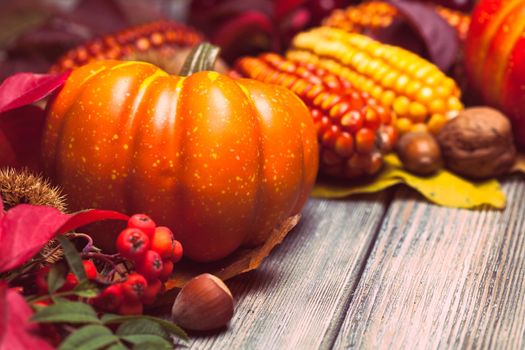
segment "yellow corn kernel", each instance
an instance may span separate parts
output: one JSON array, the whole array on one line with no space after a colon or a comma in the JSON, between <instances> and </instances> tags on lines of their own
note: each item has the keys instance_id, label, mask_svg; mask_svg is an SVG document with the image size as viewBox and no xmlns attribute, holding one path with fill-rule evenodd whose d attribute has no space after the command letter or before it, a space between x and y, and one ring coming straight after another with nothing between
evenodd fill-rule
<instances>
[{"instance_id":1,"label":"yellow corn kernel","mask_svg":"<svg viewBox=\"0 0 525 350\"><path fill-rule=\"evenodd\" d=\"M433 90L429 87L425 86L426 87L421 88L417 94L417 100L425 104L428 104L435 98Z\"/></svg>"},{"instance_id":2,"label":"yellow corn kernel","mask_svg":"<svg viewBox=\"0 0 525 350\"><path fill-rule=\"evenodd\" d=\"M422 87L422 85L419 81L415 80L413 80L408 83L405 90L405 94L413 98L415 98Z\"/></svg>"},{"instance_id":3,"label":"yellow corn kernel","mask_svg":"<svg viewBox=\"0 0 525 350\"><path fill-rule=\"evenodd\" d=\"M378 100L380 99L383 92L383 90L381 86L377 85L375 85L371 91L370 93L374 98Z\"/></svg>"},{"instance_id":4,"label":"yellow corn kernel","mask_svg":"<svg viewBox=\"0 0 525 350\"><path fill-rule=\"evenodd\" d=\"M445 113L446 109L445 101L441 99L435 99L431 101L429 106L430 112L430 113L434 114L437 113L441 114Z\"/></svg>"},{"instance_id":5,"label":"yellow corn kernel","mask_svg":"<svg viewBox=\"0 0 525 350\"><path fill-rule=\"evenodd\" d=\"M407 118L399 118L395 120L395 126L400 135L410 131L413 125L411 120Z\"/></svg>"},{"instance_id":6,"label":"yellow corn kernel","mask_svg":"<svg viewBox=\"0 0 525 350\"><path fill-rule=\"evenodd\" d=\"M396 97L394 92L390 90L385 90L387 91L384 91L380 99L380 102L383 106L388 107L392 106Z\"/></svg>"},{"instance_id":7,"label":"yellow corn kernel","mask_svg":"<svg viewBox=\"0 0 525 350\"><path fill-rule=\"evenodd\" d=\"M410 80L408 76L403 74L399 76L398 75L397 81L396 79L394 88L395 86L396 91L400 92L404 91L405 87L406 87Z\"/></svg>"},{"instance_id":8,"label":"yellow corn kernel","mask_svg":"<svg viewBox=\"0 0 525 350\"><path fill-rule=\"evenodd\" d=\"M459 110L463 109L463 105L462 104L458 98L454 96L450 96L447 102L448 109L451 110Z\"/></svg>"},{"instance_id":9,"label":"yellow corn kernel","mask_svg":"<svg viewBox=\"0 0 525 350\"><path fill-rule=\"evenodd\" d=\"M431 70L431 67L429 66L420 66L420 68L415 72L414 77L417 79L424 79Z\"/></svg>"},{"instance_id":10,"label":"yellow corn kernel","mask_svg":"<svg viewBox=\"0 0 525 350\"><path fill-rule=\"evenodd\" d=\"M394 101L392 106L395 113L401 116L403 116L408 115L410 103L410 100L405 96L398 96Z\"/></svg>"},{"instance_id":11,"label":"yellow corn kernel","mask_svg":"<svg viewBox=\"0 0 525 350\"><path fill-rule=\"evenodd\" d=\"M453 91L450 87L442 85L438 85L440 86L436 86L435 91L438 96L443 97L448 97L453 95Z\"/></svg>"},{"instance_id":12,"label":"yellow corn kernel","mask_svg":"<svg viewBox=\"0 0 525 350\"><path fill-rule=\"evenodd\" d=\"M423 122L425 121L428 114L428 111L426 107L422 104L416 101L412 101L414 102L410 102L409 109L409 115L411 119L415 122Z\"/></svg>"},{"instance_id":13,"label":"yellow corn kernel","mask_svg":"<svg viewBox=\"0 0 525 350\"><path fill-rule=\"evenodd\" d=\"M374 89L375 85L373 81L369 79L365 79L362 85L362 89L367 92L371 94L373 89Z\"/></svg>"},{"instance_id":14,"label":"yellow corn kernel","mask_svg":"<svg viewBox=\"0 0 525 350\"><path fill-rule=\"evenodd\" d=\"M428 130L428 128L426 124L422 123L416 123L418 124L413 124L413 125L410 130L410 131L415 132L427 132Z\"/></svg>"},{"instance_id":15,"label":"yellow corn kernel","mask_svg":"<svg viewBox=\"0 0 525 350\"><path fill-rule=\"evenodd\" d=\"M431 116L427 124L429 132L435 135L437 135L444 125L448 122L448 118L445 115L437 113Z\"/></svg>"},{"instance_id":16,"label":"yellow corn kernel","mask_svg":"<svg viewBox=\"0 0 525 350\"><path fill-rule=\"evenodd\" d=\"M393 88L398 77L397 73L394 71L391 70L386 73L386 74L381 80L381 85L387 88Z\"/></svg>"}]
</instances>

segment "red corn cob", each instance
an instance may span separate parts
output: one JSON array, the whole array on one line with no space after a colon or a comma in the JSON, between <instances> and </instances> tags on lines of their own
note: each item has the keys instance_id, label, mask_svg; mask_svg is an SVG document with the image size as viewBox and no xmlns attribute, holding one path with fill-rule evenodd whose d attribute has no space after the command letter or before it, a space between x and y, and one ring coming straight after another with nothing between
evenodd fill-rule
<instances>
[{"instance_id":1,"label":"red corn cob","mask_svg":"<svg viewBox=\"0 0 525 350\"><path fill-rule=\"evenodd\" d=\"M365 175L372 175L378 172L382 165L382 153L392 149L396 136L396 131L392 124L395 118L390 111L382 107L368 94L357 90L346 80L312 64L290 61L276 54L268 53L255 58L248 56L237 61L234 74L284 86L295 92L310 109L317 131L320 144L320 167L322 172L328 175L345 178L353 178Z\"/></svg>"},{"instance_id":2,"label":"red corn cob","mask_svg":"<svg viewBox=\"0 0 525 350\"><path fill-rule=\"evenodd\" d=\"M55 65L51 67L50 72L58 72L77 67L88 63L94 60L111 59L132 59L138 54L157 49L171 49L183 47L191 47L203 41L203 37L197 32L194 29L172 21L158 21L125 29L115 34L103 36L90 41L69 51L59 59Z\"/></svg>"}]
</instances>

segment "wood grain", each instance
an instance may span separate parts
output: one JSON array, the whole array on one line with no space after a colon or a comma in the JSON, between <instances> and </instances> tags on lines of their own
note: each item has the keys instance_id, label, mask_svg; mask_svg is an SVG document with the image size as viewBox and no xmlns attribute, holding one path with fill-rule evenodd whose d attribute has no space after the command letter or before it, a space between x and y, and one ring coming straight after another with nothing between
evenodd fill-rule
<instances>
[{"instance_id":1,"label":"wood grain","mask_svg":"<svg viewBox=\"0 0 525 350\"><path fill-rule=\"evenodd\" d=\"M235 313L228 329L218 334L192 334L190 348L203 349L314 349L322 347L327 338L331 344L340 327L358 276L364 266L364 260L375 238L388 203L387 194L356 197L351 200L310 200L299 225L257 270L237 277L228 282L237 302Z\"/></svg>"},{"instance_id":2,"label":"wood grain","mask_svg":"<svg viewBox=\"0 0 525 350\"><path fill-rule=\"evenodd\" d=\"M478 210L474 211L441 208L424 202L411 192L404 190L398 192L387 213L379 234L353 298L340 334L334 344L336 349L370 348L410 349L417 348L433 349L438 348L525 348L525 195L525 183L522 178L515 177L505 182L504 189L508 196L508 205L505 211Z\"/></svg>"}]
</instances>

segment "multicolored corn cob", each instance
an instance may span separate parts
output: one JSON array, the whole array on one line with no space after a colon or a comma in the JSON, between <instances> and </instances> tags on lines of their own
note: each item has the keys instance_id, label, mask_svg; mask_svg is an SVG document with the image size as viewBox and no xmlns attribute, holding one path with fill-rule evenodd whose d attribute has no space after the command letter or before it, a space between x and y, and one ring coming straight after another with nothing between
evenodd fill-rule
<instances>
[{"instance_id":1,"label":"multicolored corn cob","mask_svg":"<svg viewBox=\"0 0 525 350\"><path fill-rule=\"evenodd\" d=\"M331 176L346 178L355 178L366 174L371 175L377 173L382 165L382 153L392 150L396 137L396 131L392 124L395 118L388 109L383 108L368 94L357 90L346 80L324 69L311 64L291 61L277 54L267 53L256 57L243 57L236 62L234 74L284 86L295 92L310 109L317 131L320 144L320 171Z\"/></svg>"},{"instance_id":2,"label":"multicolored corn cob","mask_svg":"<svg viewBox=\"0 0 525 350\"><path fill-rule=\"evenodd\" d=\"M162 54L169 55L172 50L182 47L191 47L203 41L203 37L193 29L176 22L168 21L157 21L151 23L129 28L112 35L108 35L95 39L84 44L69 51L59 59L55 65L49 70L52 72L58 72L77 67L88 63L94 60L109 59L136 59L141 53L145 53L151 50L168 50Z\"/></svg>"},{"instance_id":3,"label":"multicolored corn cob","mask_svg":"<svg viewBox=\"0 0 525 350\"><path fill-rule=\"evenodd\" d=\"M400 133L416 130L427 130L436 134L449 119L455 117L463 107L460 101L460 91L453 79L449 78L434 65L415 54L401 48L380 43L366 36L328 27L321 27L297 35L294 39L292 49L288 51L287 58L295 62L308 62L346 79L359 90L366 92L379 101L384 108L392 108L398 117L395 124Z\"/></svg>"},{"instance_id":4,"label":"multicolored corn cob","mask_svg":"<svg viewBox=\"0 0 525 350\"><path fill-rule=\"evenodd\" d=\"M370 1L354 6L346 7L348 8L333 11L332 14L323 21L324 26L334 27L355 33L364 33L368 31L387 27L391 25L394 20L400 17L397 9L388 3L383 1ZM431 5L435 11L455 29L462 42L466 37L470 23L470 16L459 11L452 10L444 7Z\"/></svg>"}]
</instances>

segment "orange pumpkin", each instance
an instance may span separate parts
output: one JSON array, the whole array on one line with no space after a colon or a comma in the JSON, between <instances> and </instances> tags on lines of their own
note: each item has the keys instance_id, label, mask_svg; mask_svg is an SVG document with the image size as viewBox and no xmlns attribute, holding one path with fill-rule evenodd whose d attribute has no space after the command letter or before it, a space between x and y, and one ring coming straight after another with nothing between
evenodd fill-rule
<instances>
[{"instance_id":1,"label":"orange pumpkin","mask_svg":"<svg viewBox=\"0 0 525 350\"><path fill-rule=\"evenodd\" d=\"M258 245L266 240L274 227L290 216L300 212L314 183L318 165L318 149L315 131L309 111L300 99L287 89L247 79L235 80L215 72L201 71L185 77L170 75L153 65L141 62L98 61L76 69L53 101L49 104L43 143L43 155L46 171L64 189L72 210L94 207L118 210L129 214L143 212L150 214L157 224L169 226L181 242L188 257L197 261L212 261L225 257L241 246ZM185 66L188 72L202 69L207 61L201 59L211 52L205 47L192 56L195 66ZM99 244L106 247L114 242L116 232L96 235Z\"/></svg>"},{"instance_id":2,"label":"orange pumpkin","mask_svg":"<svg viewBox=\"0 0 525 350\"><path fill-rule=\"evenodd\" d=\"M465 65L471 85L483 98L485 102L504 111L512 121L517 142L525 147L525 6L525 0L481 0L476 6L473 13L465 50Z\"/></svg>"}]
</instances>

